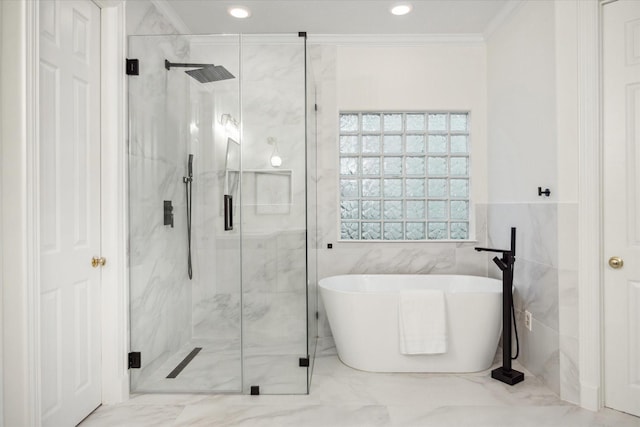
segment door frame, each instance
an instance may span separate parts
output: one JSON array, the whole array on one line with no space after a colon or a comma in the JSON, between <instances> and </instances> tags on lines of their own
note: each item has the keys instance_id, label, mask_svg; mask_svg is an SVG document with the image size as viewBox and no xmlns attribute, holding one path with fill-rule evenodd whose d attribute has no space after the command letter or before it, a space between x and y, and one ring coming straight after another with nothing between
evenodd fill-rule
<instances>
[{"instance_id":1,"label":"door frame","mask_svg":"<svg viewBox=\"0 0 640 427\"><path fill-rule=\"evenodd\" d=\"M2 47L2 108L2 169L1 173L2 193L2 316L0 325L3 331L1 424L12 425L38 426L41 422L39 232L38 72L39 56L38 40L39 32L38 2L28 1L2 2L2 23L8 37ZM128 398L129 386L126 356L128 349L128 277L126 248L128 220L127 209L126 89L125 66L126 39L125 0L93 0L101 10L101 154L102 254L109 262L102 272L101 312L102 326L102 403L116 403Z\"/></svg>"},{"instance_id":2,"label":"door frame","mask_svg":"<svg viewBox=\"0 0 640 427\"><path fill-rule=\"evenodd\" d=\"M618 0L590 0L577 2L578 12L578 103L579 158L578 247L578 282L579 292L578 299L579 321L579 374L581 407L595 411L604 407L604 330L604 257L602 246L604 241L603 192L603 163L604 141L602 121L602 65L602 17L604 5Z\"/></svg>"}]
</instances>

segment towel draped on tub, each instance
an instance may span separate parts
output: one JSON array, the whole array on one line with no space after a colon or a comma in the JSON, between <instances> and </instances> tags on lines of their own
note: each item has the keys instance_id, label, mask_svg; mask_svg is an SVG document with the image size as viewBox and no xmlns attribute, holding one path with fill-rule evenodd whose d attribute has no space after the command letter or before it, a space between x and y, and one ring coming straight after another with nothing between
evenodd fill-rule
<instances>
[{"instance_id":1,"label":"towel draped on tub","mask_svg":"<svg viewBox=\"0 0 640 427\"><path fill-rule=\"evenodd\" d=\"M400 353L408 355L423 354L441 354L447 352L446 317L445 296L442 290L409 290L400 292L398 309L399 321Z\"/></svg>"}]
</instances>

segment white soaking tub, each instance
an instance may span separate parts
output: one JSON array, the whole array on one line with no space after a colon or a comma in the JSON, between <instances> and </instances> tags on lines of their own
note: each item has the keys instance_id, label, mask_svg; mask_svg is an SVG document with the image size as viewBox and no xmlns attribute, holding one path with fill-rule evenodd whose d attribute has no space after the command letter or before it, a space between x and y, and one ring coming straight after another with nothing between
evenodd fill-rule
<instances>
[{"instance_id":1,"label":"white soaking tub","mask_svg":"<svg viewBox=\"0 0 640 427\"><path fill-rule=\"evenodd\" d=\"M494 359L502 329L502 281L483 277L460 275L429 275L375 274L371 275L344 275L325 278L319 281L320 290L339 357L347 365L357 369L375 372L474 372L488 369ZM400 290L416 290L435 289L444 291L446 311L447 351L443 354L429 354L409 355L401 354L399 342L398 303Z\"/></svg>"}]
</instances>

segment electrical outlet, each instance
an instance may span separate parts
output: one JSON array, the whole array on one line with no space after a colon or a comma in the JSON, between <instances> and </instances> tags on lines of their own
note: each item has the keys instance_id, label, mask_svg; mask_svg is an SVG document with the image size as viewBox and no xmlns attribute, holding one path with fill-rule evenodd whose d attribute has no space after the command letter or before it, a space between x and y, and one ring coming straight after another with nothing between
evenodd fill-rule
<instances>
[{"instance_id":1,"label":"electrical outlet","mask_svg":"<svg viewBox=\"0 0 640 427\"><path fill-rule=\"evenodd\" d=\"M531 312L525 310L524 316L525 320L525 326L530 332L532 329L532 316Z\"/></svg>"}]
</instances>

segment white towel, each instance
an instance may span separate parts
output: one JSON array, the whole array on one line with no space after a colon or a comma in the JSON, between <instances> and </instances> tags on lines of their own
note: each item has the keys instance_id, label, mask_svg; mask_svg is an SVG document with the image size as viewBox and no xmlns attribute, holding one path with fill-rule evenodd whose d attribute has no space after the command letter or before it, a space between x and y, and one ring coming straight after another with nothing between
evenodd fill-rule
<instances>
[{"instance_id":1,"label":"white towel","mask_svg":"<svg viewBox=\"0 0 640 427\"><path fill-rule=\"evenodd\" d=\"M400 348L401 354L437 354L446 353L447 349L445 298L443 290L412 290L399 292L399 326Z\"/></svg>"}]
</instances>

